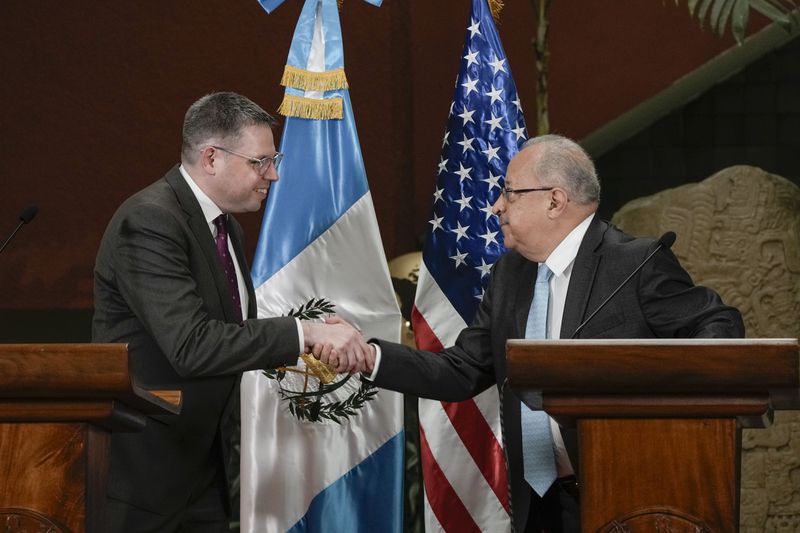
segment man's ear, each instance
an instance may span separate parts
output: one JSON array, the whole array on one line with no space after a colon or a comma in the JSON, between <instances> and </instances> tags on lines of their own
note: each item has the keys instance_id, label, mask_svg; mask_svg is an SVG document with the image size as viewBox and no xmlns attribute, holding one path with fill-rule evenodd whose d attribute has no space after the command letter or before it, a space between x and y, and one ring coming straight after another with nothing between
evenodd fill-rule
<instances>
[{"instance_id":1,"label":"man's ear","mask_svg":"<svg viewBox=\"0 0 800 533\"><path fill-rule=\"evenodd\" d=\"M550 191L550 202L548 208L548 216L551 218L555 218L561 215L567 207L569 199L566 193L563 189L557 187Z\"/></svg>"},{"instance_id":2,"label":"man's ear","mask_svg":"<svg viewBox=\"0 0 800 533\"><path fill-rule=\"evenodd\" d=\"M200 151L200 155L198 163L205 172L212 175L216 174L218 161L217 156L218 154L216 149L211 146L207 146Z\"/></svg>"}]
</instances>

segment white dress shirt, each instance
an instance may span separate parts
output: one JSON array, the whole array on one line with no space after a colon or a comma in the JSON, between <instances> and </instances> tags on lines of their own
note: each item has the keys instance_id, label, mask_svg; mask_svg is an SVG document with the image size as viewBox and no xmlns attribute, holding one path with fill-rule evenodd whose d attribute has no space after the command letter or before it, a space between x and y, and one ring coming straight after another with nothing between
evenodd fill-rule
<instances>
[{"instance_id":1,"label":"white dress shirt","mask_svg":"<svg viewBox=\"0 0 800 533\"><path fill-rule=\"evenodd\" d=\"M560 339L561 328L567 292L575 259L582 241L594 215L594 213L584 220L569 233L545 260L545 264L554 273L549 282L550 292L548 306L548 321L547 330L549 339ZM575 474L569 459L558 424L551 417L551 426L556 454L557 474L559 478Z\"/></svg>"}]
</instances>

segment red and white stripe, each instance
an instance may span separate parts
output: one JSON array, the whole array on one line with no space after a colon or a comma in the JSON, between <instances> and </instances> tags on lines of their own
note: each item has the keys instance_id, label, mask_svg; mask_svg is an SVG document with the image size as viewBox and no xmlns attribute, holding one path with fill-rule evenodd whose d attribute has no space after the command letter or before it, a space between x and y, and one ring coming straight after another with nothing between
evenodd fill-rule
<instances>
[{"instance_id":1,"label":"red and white stripe","mask_svg":"<svg viewBox=\"0 0 800 533\"><path fill-rule=\"evenodd\" d=\"M420 441L425 497L425 531L442 531L455 533L474 532L502 532L511 530L509 499L505 463L503 455L498 392L494 386L472 399L457 403L426 400L419 400ZM454 343L459 333L466 325L422 262L421 264L412 319L417 344L419 348L438 352Z\"/></svg>"}]
</instances>

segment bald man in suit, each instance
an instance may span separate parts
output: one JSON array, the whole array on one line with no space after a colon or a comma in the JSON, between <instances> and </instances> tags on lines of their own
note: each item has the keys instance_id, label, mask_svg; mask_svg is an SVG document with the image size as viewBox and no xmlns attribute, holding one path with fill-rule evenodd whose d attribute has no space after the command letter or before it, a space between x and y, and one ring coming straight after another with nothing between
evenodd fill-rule
<instances>
[{"instance_id":1,"label":"bald man in suit","mask_svg":"<svg viewBox=\"0 0 800 533\"><path fill-rule=\"evenodd\" d=\"M579 532L578 488L576 481L576 440L573 434L553 426L552 450L555 481L538 495L524 476L522 410L527 409L506 385L505 344L508 339L525 338L538 272L549 272L544 282L547 338L570 338L580 323L657 247L654 239L634 239L596 216L601 189L592 161L581 147L566 137L549 135L530 139L509 164L504 190L492 208L500 220L505 245L510 251L498 260L474 322L460 333L455 345L437 354L375 339L373 352L367 359L366 369L377 386L428 398L453 402L468 399L493 385L499 387L514 528L520 532ZM714 291L695 285L669 249L662 249L581 332L577 338L742 337L745 329L739 312L723 303Z\"/></svg>"}]
</instances>

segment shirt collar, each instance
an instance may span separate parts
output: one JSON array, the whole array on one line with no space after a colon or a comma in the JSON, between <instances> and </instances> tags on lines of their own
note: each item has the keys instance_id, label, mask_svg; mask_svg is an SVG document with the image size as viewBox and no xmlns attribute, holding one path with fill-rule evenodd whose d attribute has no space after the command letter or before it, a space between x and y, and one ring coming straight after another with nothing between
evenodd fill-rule
<instances>
[{"instance_id":1,"label":"shirt collar","mask_svg":"<svg viewBox=\"0 0 800 533\"><path fill-rule=\"evenodd\" d=\"M206 220L210 224L220 215L224 213L221 210L202 190L188 173L184 166L180 164L179 171L189 186L196 198L200 206Z\"/></svg>"},{"instance_id":2,"label":"shirt collar","mask_svg":"<svg viewBox=\"0 0 800 533\"><path fill-rule=\"evenodd\" d=\"M595 214L596 213L592 213L573 229L559 244L548 257L544 262L556 277L561 276L573 262L576 257L581 243Z\"/></svg>"}]
</instances>

